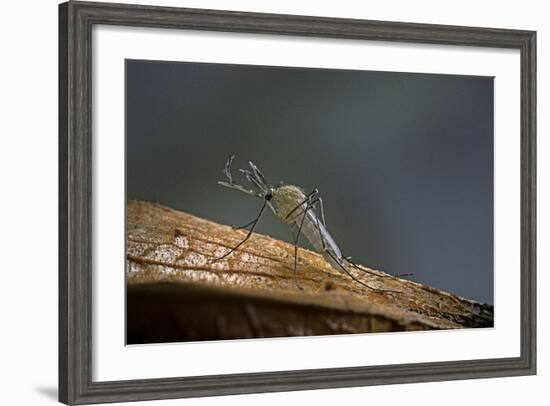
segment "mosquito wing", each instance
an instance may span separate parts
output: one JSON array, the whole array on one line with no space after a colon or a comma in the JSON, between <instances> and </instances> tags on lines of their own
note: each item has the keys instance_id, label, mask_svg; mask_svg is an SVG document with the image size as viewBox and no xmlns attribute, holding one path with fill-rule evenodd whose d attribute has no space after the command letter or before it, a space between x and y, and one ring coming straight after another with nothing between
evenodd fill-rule
<instances>
[{"instance_id":1,"label":"mosquito wing","mask_svg":"<svg viewBox=\"0 0 550 406\"><path fill-rule=\"evenodd\" d=\"M317 214L314 208L310 208L305 215L305 217L299 215L294 224L299 228L301 224L301 232L317 252L322 255L332 265L337 269L343 266L343 254L335 241ZM339 264L335 262L339 260Z\"/></svg>"}]
</instances>

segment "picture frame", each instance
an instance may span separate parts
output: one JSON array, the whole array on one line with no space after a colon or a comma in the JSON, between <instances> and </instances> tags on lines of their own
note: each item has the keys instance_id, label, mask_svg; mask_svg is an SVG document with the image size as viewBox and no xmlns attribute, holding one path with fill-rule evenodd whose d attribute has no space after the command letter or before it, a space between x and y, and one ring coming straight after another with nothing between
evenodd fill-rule
<instances>
[{"instance_id":1,"label":"picture frame","mask_svg":"<svg viewBox=\"0 0 550 406\"><path fill-rule=\"evenodd\" d=\"M59 400L66 404L77 404L161 399L314 389L511 376L536 374L536 67L536 33L531 31L405 23L224 11L81 2L70 2L59 5L59 374ZM520 351L520 357L354 367L294 370L284 371L111 381L94 381L92 371L94 353L92 313L93 264L92 237L93 208L92 189L93 176L92 165L93 146L92 137L92 27L102 25L162 28L254 34L273 34L337 39L348 39L451 46L468 46L519 50L521 63L521 145L521 188Z\"/></svg>"}]
</instances>

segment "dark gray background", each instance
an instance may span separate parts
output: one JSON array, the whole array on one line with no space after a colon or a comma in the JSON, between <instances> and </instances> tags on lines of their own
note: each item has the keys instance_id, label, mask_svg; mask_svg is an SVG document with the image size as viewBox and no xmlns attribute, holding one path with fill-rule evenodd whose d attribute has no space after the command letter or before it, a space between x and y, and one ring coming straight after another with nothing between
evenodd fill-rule
<instances>
[{"instance_id":1,"label":"dark gray background","mask_svg":"<svg viewBox=\"0 0 550 406\"><path fill-rule=\"evenodd\" d=\"M302 186L307 192L318 187L323 197L328 228L346 255L352 255L356 262L394 274L414 272L412 279L477 300L493 303L493 78L482 77L210 64L126 61L127 96L127 198L158 202L209 219L227 224L244 224L255 217L262 201L217 185L228 154L237 154L233 169L245 166L248 160L255 162L273 185L282 181ZM290 230L267 212L256 231L290 241Z\"/></svg>"}]
</instances>

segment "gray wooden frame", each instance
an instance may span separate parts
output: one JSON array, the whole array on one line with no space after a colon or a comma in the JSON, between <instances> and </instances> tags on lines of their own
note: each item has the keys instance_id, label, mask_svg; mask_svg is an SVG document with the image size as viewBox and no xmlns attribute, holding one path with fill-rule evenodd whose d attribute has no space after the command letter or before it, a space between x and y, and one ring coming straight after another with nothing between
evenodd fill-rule
<instances>
[{"instance_id":1,"label":"gray wooden frame","mask_svg":"<svg viewBox=\"0 0 550 406\"><path fill-rule=\"evenodd\" d=\"M536 194L536 32L526 31L403 23L191 9L156 7L101 3L71 2L59 5L59 400L64 403L75 404L237 394L327 388L524 375L536 374L536 280L535 276L536 244ZM161 379L97 382L92 381L92 306L91 187L92 181L91 102L91 33L94 23L127 26L179 28L216 31L291 35L404 42L520 49L521 55L521 152L521 220L521 355L515 358L340 368Z\"/></svg>"}]
</instances>

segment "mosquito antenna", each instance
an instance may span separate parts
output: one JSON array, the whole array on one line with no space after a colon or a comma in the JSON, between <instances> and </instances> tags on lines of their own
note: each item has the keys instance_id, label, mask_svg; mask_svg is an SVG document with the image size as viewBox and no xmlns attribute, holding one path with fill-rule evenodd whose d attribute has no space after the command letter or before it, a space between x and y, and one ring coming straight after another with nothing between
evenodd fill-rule
<instances>
[{"instance_id":1,"label":"mosquito antenna","mask_svg":"<svg viewBox=\"0 0 550 406\"><path fill-rule=\"evenodd\" d=\"M225 187L240 191L253 196L257 197L261 197L263 196L238 184L234 183L230 183L223 181L218 181L218 184Z\"/></svg>"},{"instance_id":2,"label":"mosquito antenna","mask_svg":"<svg viewBox=\"0 0 550 406\"><path fill-rule=\"evenodd\" d=\"M258 197L262 197L262 196L253 191L233 182L232 172L231 167L232 169L232 164L235 157L235 154L230 154L222 171L225 176L229 182L225 181L218 181L218 184L222 186L240 191L250 195Z\"/></svg>"},{"instance_id":3,"label":"mosquito antenna","mask_svg":"<svg viewBox=\"0 0 550 406\"><path fill-rule=\"evenodd\" d=\"M261 183L265 186L269 185L268 184L265 177L259 169L253 162L249 161L249 165L257 179L261 181Z\"/></svg>"},{"instance_id":4,"label":"mosquito antenna","mask_svg":"<svg viewBox=\"0 0 550 406\"><path fill-rule=\"evenodd\" d=\"M236 155L230 154L226 162L225 166L223 170L223 174L226 176L229 181L229 183L233 184L233 180L231 170L232 163Z\"/></svg>"},{"instance_id":5,"label":"mosquito antenna","mask_svg":"<svg viewBox=\"0 0 550 406\"><path fill-rule=\"evenodd\" d=\"M239 169L240 172L245 175L245 176L249 182L253 184L261 190L265 192L266 186L260 184L258 180L255 177L253 173L248 170L244 169Z\"/></svg>"}]
</instances>

